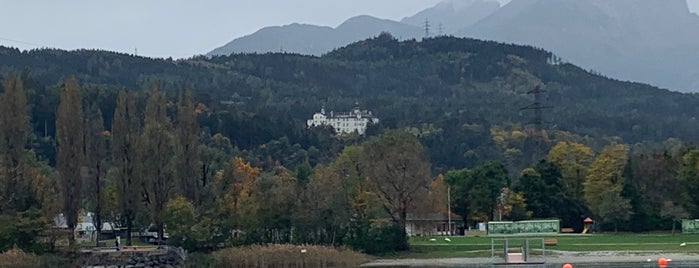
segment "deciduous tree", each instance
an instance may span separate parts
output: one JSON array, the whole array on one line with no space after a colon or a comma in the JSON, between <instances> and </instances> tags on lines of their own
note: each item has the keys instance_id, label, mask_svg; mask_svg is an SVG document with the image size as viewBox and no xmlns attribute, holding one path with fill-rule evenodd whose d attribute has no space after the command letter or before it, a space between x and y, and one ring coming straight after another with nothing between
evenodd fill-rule
<instances>
[{"instance_id":1,"label":"deciduous tree","mask_svg":"<svg viewBox=\"0 0 699 268\"><path fill-rule=\"evenodd\" d=\"M587 169L594 159L594 153L592 149L582 144L571 142L558 142L549 152L547 157L548 161L555 164L560 167L561 171L563 185L567 196L575 200L583 200L583 188L582 186L587 173Z\"/></svg>"},{"instance_id":2,"label":"deciduous tree","mask_svg":"<svg viewBox=\"0 0 699 268\"><path fill-rule=\"evenodd\" d=\"M63 206L67 224L71 230L76 226L80 205L82 189L82 182L81 169L83 157L83 123L82 100L78 88L77 80L71 77L66 80L63 90L61 91L60 100L56 117L56 131L57 153L56 165L61 181L64 206Z\"/></svg>"},{"instance_id":3,"label":"deciduous tree","mask_svg":"<svg viewBox=\"0 0 699 268\"><path fill-rule=\"evenodd\" d=\"M108 138L109 133L105 131L102 114L98 106L94 103L86 109L84 133L85 164L87 168L86 189L87 190L86 197L88 198L90 206L88 208L94 213L93 220L97 233L96 242L98 246L101 236L105 181L104 181L107 168L106 154Z\"/></svg>"},{"instance_id":4,"label":"deciduous tree","mask_svg":"<svg viewBox=\"0 0 699 268\"><path fill-rule=\"evenodd\" d=\"M626 145L620 144L606 146L599 155L594 160L589 169L584 184L584 196L587 203L593 214L600 218L598 221L605 223L613 223L616 231L618 221L628 219L631 213L629 200L621 196L622 189L624 183L623 170L626 164L627 160L628 149Z\"/></svg>"},{"instance_id":5,"label":"deciduous tree","mask_svg":"<svg viewBox=\"0 0 699 268\"><path fill-rule=\"evenodd\" d=\"M139 143L139 152L140 156L139 167L140 173L143 177L143 186L142 199L149 212L150 218L155 225L158 231L158 238L162 241L164 233L163 216L165 206L175 192L176 188L175 176L176 164L174 160L179 157L175 148L176 138L172 128L172 124L167 112L167 103L163 94L158 91L157 85L154 85L147 102L144 114L144 126Z\"/></svg>"},{"instance_id":6,"label":"deciduous tree","mask_svg":"<svg viewBox=\"0 0 699 268\"><path fill-rule=\"evenodd\" d=\"M29 208L27 187L29 187L28 182L24 181L22 171L29 128L29 117L27 111L27 102L22 82L20 78L16 76L10 76L3 81L4 92L0 96L0 187L2 196L0 200L2 202L0 208L2 212L16 212L25 210Z\"/></svg>"},{"instance_id":7,"label":"deciduous tree","mask_svg":"<svg viewBox=\"0 0 699 268\"><path fill-rule=\"evenodd\" d=\"M375 192L381 197L385 211L401 229L405 232L407 213L413 208L415 200L426 194L426 190L431 180L430 175L430 164L426 156L424 148L416 138L405 132L395 131L389 131L363 144L363 151L366 157L366 175L372 183Z\"/></svg>"},{"instance_id":8,"label":"deciduous tree","mask_svg":"<svg viewBox=\"0 0 699 268\"><path fill-rule=\"evenodd\" d=\"M131 237L134 222L139 205L139 199L142 188L141 178L137 173L138 153L137 149L140 132L140 120L133 96L122 90L118 93L112 126L112 159L115 170L115 195L118 205L122 222L126 225L127 233L126 241L128 246L132 244Z\"/></svg>"},{"instance_id":9,"label":"deciduous tree","mask_svg":"<svg viewBox=\"0 0 699 268\"><path fill-rule=\"evenodd\" d=\"M200 160L201 151L199 147L198 137L199 133L199 126L197 120L196 107L190 91L186 90L179 102L177 107L176 128L178 142L177 144L178 154L177 165L177 181L178 191L193 204L199 204L199 197L202 184L199 179L201 165Z\"/></svg>"}]
</instances>

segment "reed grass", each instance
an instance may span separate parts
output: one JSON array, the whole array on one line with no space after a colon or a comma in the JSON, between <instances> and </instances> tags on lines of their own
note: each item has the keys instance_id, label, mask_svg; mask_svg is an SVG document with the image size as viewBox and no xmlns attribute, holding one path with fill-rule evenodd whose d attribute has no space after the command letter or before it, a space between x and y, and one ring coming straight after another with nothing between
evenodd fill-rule
<instances>
[{"instance_id":1,"label":"reed grass","mask_svg":"<svg viewBox=\"0 0 699 268\"><path fill-rule=\"evenodd\" d=\"M20 249L14 248L0 254L0 268L32 268L41 266L41 259L36 255L30 253L26 253Z\"/></svg>"},{"instance_id":2,"label":"reed grass","mask_svg":"<svg viewBox=\"0 0 699 268\"><path fill-rule=\"evenodd\" d=\"M213 253L213 267L242 268L290 268L313 267L324 268L357 267L371 260L369 256L351 250L346 248L337 248L320 246L282 245L269 245L263 246L256 245L244 247L223 249Z\"/></svg>"}]
</instances>

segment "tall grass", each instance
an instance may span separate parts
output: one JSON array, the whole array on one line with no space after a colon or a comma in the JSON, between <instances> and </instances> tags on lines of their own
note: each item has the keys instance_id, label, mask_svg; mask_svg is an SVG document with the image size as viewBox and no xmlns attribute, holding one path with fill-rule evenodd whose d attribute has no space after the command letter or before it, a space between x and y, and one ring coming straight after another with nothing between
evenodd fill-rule
<instances>
[{"instance_id":1,"label":"tall grass","mask_svg":"<svg viewBox=\"0 0 699 268\"><path fill-rule=\"evenodd\" d=\"M236 248L230 248L217 251L212 254L213 258L213 267L242 268L290 268L313 267L325 268L344 267L358 267L362 264L370 261L370 257L366 255L344 248L337 248L318 246L278 245L269 245L265 246L252 246Z\"/></svg>"},{"instance_id":2,"label":"tall grass","mask_svg":"<svg viewBox=\"0 0 699 268\"><path fill-rule=\"evenodd\" d=\"M0 254L0 268L29 268L40 267L41 263L41 258L33 254L27 253L19 249L11 249L7 251Z\"/></svg>"}]
</instances>

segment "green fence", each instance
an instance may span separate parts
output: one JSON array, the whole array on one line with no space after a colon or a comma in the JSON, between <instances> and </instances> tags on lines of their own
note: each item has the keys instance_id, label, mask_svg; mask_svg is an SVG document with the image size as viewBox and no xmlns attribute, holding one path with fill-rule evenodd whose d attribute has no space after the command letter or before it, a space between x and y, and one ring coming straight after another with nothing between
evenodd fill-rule
<instances>
[{"instance_id":1,"label":"green fence","mask_svg":"<svg viewBox=\"0 0 699 268\"><path fill-rule=\"evenodd\" d=\"M488 234L493 235L525 234L545 234L558 233L560 226L560 220L529 220L527 221L518 221L516 222L506 221L488 222L487 226Z\"/></svg>"},{"instance_id":2,"label":"green fence","mask_svg":"<svg viewBox=\"0 0 699 268\"><path fill-rule=\"evenodd\" d=\"M694 234L699 233L699 219L685 219L683 220L682 221L682 232L686 234Z\"/></svg>"}]
</instances>

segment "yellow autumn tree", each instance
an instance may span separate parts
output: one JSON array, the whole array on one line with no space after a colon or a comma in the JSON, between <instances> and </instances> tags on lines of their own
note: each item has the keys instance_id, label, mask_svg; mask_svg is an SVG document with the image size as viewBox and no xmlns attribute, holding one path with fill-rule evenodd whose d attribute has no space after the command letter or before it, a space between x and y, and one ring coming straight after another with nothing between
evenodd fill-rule
<instances>
[{"instance_id":1,"label":"yellow autumn tree","mask_svg":"<svg viewBox=\"0 0 699 268\"><path fill-rule=\"evenodd\" d=\"M571 142L558 142L549 152L547 157L548 161L557 165L561 170L562 180L567 196L575 200L583 200L583 183L587 174L587 169L594 159L594 153L592 149L582 144Z\"/></svg>"},{"instance_id":2,"label":"yellow autumn tree","mask_svg":"<svg viewBox=\"0 0 699 268\"><path fill-rule=\"evenodd\" d=\"M240 223L239 216L242 212L240 211L241 204L251 199L255 182L260 174L260 169L254 167L239 157L235 157L230 162L222 171L217 173L214 177L214 193L216 206L213 217L220 220L221 228L226 229L235 230Z\"/></svg>"},{"instance_id":3,"label":"yellow autumn tree","mask_svg":"<svg viewBox=\"0 0 699 268\"><path fill-rule=\"evenodd\" d=\"M606 146L590 166L588 173L583 184L584 190L584 198L593 214L598 217L598 222L609 223L613 223L616 231L617 223L622 220L627 220L631 214L631 206L629 200L621 196L621 194L624 182L623 171L627 161L628 149L626 145L620 144Z\"/></svg>"}]
</instances>

